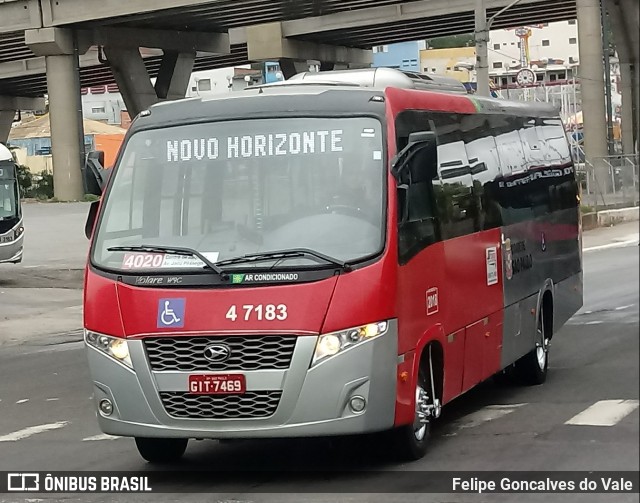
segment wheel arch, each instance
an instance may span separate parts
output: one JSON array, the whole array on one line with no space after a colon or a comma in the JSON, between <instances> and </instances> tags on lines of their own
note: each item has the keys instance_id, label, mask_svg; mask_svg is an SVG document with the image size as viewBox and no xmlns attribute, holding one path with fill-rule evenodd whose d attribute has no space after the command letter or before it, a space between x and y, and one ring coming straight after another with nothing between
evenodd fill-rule
<instances>
[{"instance_id":1,"label":"wheel arch","mask_svg":"<svg viewBox=\"0 0 640 503\"><path fill-rule=\"evenodd\" d=\"M416 347L412 380L412 386L415 388L420 370L423 370L427 376L430 376L428 367L429 357L429 347L432 351L431 354L434 367L433 372L436 396L443 404L444 384L444 376L445 356L442 341L444 337L444 331L442 326L438 324L426 332L419 342Z\"/></svg>"},{"instance_id":2,"label":"wheel arch","mask_svg":"<svg viewBox=\"0 0 640 503\"><path fill-rule=\"evenodd\" d=\"M553 326L555 303L555 290L553 281L549 278L544 281L545 282L539 293L537 302L536 313L536 320L542 310L545 333L549 335L550 340L553 336Z\"/></svg>"}]
</instances>

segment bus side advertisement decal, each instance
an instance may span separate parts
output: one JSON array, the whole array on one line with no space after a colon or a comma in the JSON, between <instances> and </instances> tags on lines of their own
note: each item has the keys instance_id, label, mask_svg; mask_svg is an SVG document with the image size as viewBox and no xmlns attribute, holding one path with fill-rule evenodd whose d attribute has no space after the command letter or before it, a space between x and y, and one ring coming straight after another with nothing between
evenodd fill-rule
<instances>
[{"instance_id":1,"label":"bus side advertisement decal","mask_svg":"<svg viewBox=\"0 0 640 503\"><path fill-rule=\"evenodd\" d=\"M487 284L489 286L494 285L498 283L498 275L497 252L497 247L487 247L486 250L486 262Z\"/></svg>"}]
</instances>

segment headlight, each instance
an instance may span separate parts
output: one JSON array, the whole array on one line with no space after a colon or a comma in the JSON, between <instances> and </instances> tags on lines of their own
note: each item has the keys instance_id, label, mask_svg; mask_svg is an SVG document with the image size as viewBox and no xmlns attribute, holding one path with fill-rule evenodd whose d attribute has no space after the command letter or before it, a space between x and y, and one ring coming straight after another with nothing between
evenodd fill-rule
<instances>
[{"instance_id":1,"label":"headlight","mask_svg":"<svg viewBox=\"0 0 640 503\"><path fill-rule=\"evenodd\" d=\"M86 343L130 368L133 368L128 348L127 340L123 339L96 333L91 331L85 330L85 339Z\"/></svg>"},{"instance_id":2,"label":"headlight","mask_svg":"<svg viewBox=\"0 0 640 503\"><path fill-rule=\"evenodd\" d=\"M315 365L325 359L337 354L342 351L365 341L384 334L388 328L388 321L383 321L337 332L321 335L317 342L311 365Z\"/></svg>"},{"instance_id":3,"label":"headlight","mask_svg":"<svg viewBox=\"0 0 640 503\"><path fill-rule=\"evenodd\" d=\"M18 239L24 232L24 227L22 226L18 226L20 227L15 228L14 233L14 239Z\"/></svg>"}]
</instances>

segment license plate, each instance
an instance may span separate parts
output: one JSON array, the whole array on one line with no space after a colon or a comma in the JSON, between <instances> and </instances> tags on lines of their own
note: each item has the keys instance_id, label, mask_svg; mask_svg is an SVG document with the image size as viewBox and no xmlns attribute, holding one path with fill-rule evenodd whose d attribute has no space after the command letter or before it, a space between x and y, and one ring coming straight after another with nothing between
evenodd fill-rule
<instances>
[{"instance_id":1,"label":"license plate","mask_svg":"<svg viewBox=\"0 0 640 503\"><path fill-rule=\"evenodd\" d=\"M220 375L189 375L189 393L197 395L215 395L244 394L246 391L246 383L245 376L241 374L224 374Z\"/></svg>"},{"instance_id":2,"label":"license plate","mask_svg":"<svg viewBox=\"0 0 640 503\"><path fill-rule=\"evenodd\" d=\"M5 236L0 236L0 243L5 243L12 242L14 239L14 237L9 235Z\"/></svg>"}]
</instances>

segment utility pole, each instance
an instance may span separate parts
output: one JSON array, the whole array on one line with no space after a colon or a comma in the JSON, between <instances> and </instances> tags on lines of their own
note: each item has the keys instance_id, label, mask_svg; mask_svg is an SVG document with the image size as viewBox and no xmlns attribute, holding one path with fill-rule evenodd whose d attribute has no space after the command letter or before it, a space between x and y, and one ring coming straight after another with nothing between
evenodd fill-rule
<instances>
[{"instance_id":1,"label":"utility pole","mask_svg":"<svg viewBox=\"0 0 640 503\"><path fill-rule=\"evenodd\" d=\"M490 96L489 85L488 43L490 38L489 36L491 27L496 18L504 12L519 3L522 0L515 0L492 16L488 21L486 15L486 11L485 0L476 0L475 7L475 31L476 53L477 94L483 96Z\"/></svg>"},{"instance_id":2,"label":"utility pole","mask_svg":"<svg viewBox=\"0 0 640 503\"><path fill-rule=\"evenodd\" d=\"M489 96L489 78L488 55L489 29L489 25L486 18L486 13L485 0L476 0L475 13L475 31L476 53L476 68L477 94L481 96Z\"/></svg>"},{"instance_id":3,"label":"utility pole","mask_svg":"<svg viewBox=\"0 0 640 503\"><path fill-rule=\"evenodd\" d=\"M613 111L611 77L611 69L610 58L611 54L609 34L609 20L605 5L601 2L602 37L603 53L603 59L605 74L605 95L607 130L607 140L608 154L613 156L614 152Z\"/></svg>"}]
</instances>

